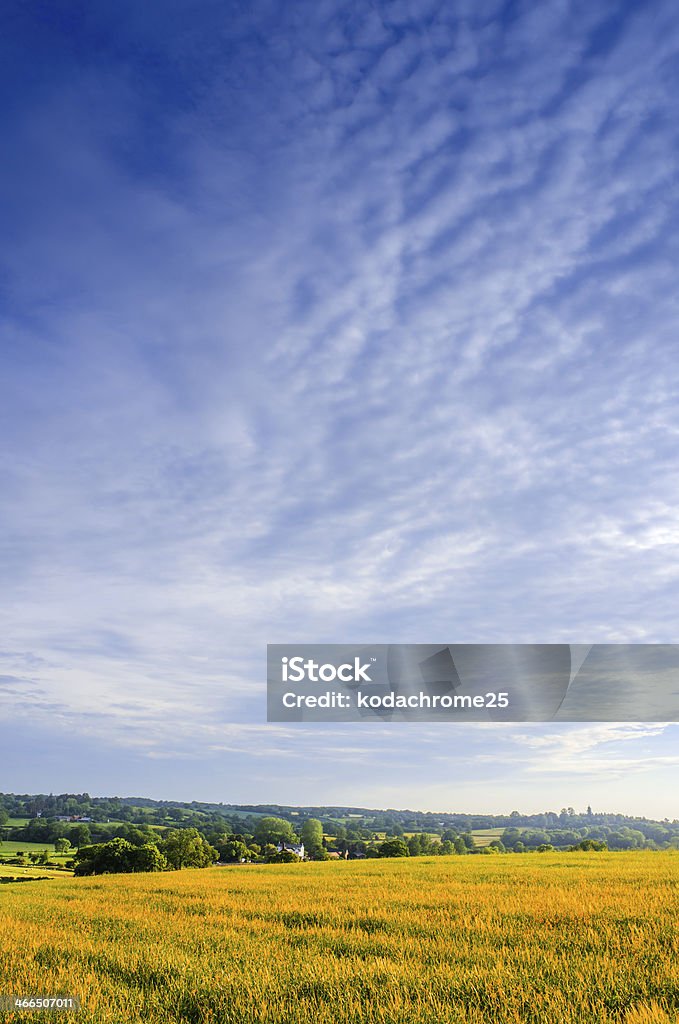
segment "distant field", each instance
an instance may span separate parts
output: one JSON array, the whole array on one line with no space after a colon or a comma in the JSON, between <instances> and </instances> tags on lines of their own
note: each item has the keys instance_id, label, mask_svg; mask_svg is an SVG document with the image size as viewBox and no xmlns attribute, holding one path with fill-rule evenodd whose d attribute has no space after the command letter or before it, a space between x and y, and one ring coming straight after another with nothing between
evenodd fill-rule
<instances>
[{"instance_id":1,"label":"distant field","mask_svg":"<svg viewBox=\"0 0 679 1024\"><path fill-rule=\"evenodd\" d=\"M477 848L482 848L488 845L495 840L500 840L505 828L488 829L483 829L473 830L472 834Z\"/></svg>"},{"instance_id":2,"label":"distant field","mask_svg":"<svg viewBox=\"0 0 679 1024\"><path fill-rule=\"evenodd\" d=\"M31 852L41 852L46 849L51 855L54 851L54 845L51 843L40 843L20 841L10 841L4 840L0 846L0 857L11 855L15 855L18 851Z\"/></svg>"},{"instance_id":3,"label":"distant field","mask_svg":"<svg viewBox=\"0 0 679 1024\"><path fill-rule=\"evenodd\" d=\"M0 879L15 878L23 879L24 878L43 878L47 875L49 878L62 877L64 872L53 867L40 865L27 867L18 866L14 865L0 864Z\"/></svg>"},{"instance_id":4,"label":"distant field","mask_svg":"<svg viewBox=\"0 0 679 1024\"><path fill-rule=\"evenodd\" d=\"M492 857L449 857L217 868L158 874L56 879L1 887L0 956L5 992L69 993L82 997L81 1024L440 1024L669 1024L679 1019L679 853L555 853Z\"/></svg>"}]
</instances>

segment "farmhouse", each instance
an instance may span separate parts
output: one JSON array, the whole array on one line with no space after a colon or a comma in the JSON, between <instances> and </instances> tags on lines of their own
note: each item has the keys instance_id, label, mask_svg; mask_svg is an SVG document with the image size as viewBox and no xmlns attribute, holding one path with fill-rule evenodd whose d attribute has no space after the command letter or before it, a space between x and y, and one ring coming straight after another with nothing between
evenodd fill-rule
<instances>
[{"instance_id":1,"label":"farmhouse","mask_svg":"<svg viewBox=\"0 0 679 1024\"><path fill-rule=\"evenodd\" d=\"M304 844L302 843L298 845L281 841L277 847L279 853L285 850L294 853L302 859L305 857L305 853Z\"/></svg>"}]
</instances>

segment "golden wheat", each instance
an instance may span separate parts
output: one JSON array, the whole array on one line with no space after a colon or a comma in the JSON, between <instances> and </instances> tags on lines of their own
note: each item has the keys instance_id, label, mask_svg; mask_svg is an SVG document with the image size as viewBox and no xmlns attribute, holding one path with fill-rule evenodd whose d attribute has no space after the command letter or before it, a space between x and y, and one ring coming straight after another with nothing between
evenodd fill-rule
<instances>
[{"instance_id":1,"label":"golden wheat","mask_svg":"<svg viewBox=\"0 0 679 1024\"><path fill-rule=\"evenodd\" d=\"M113 1024L188 1022L192 1024L476 1024L666 1024L679 1020L679 854L646 852L617 854L546 854L228 867L172 873L58 879L2 887L0 894L0 992L79 995L84 1009L73 1021ZM4 1019L38 1021L39 1012Z\"/></svg>"}]
</instances>

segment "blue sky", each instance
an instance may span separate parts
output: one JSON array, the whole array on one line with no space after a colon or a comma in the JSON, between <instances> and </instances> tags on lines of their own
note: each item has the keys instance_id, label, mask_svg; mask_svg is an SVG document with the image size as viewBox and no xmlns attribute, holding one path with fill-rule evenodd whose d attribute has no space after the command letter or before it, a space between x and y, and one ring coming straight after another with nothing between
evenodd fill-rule
<instances>
[{"instance_id":1,"label":"blue sky","mask_svg":"<svg viewBox=\"0 0 679 1024\"><path fill-rule=\"evenodd\" d=\"M0 271L3 630L0 663L4 791L82 791L245 802L324 803L494 811L587 806L674 818L679 766L675 725L282 726L265 723L266 642L675 642L679 585L678 385L679 9L669 0L644 3L486 0L366 2L57 2L6 7L0 65L4 102L1 208L4 241Z\"/></svg>"}]
</instances>

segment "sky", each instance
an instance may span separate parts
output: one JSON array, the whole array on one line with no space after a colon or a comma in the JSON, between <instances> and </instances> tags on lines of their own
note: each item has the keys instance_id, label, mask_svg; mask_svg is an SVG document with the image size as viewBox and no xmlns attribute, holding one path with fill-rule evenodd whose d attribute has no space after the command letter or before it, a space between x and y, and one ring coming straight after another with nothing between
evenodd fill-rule
<instances>
[{"instance_id":1,"label":"sky","mask_svg":"<svg viewBox=\"0 0 679 1024\"><path fill-rule=\"evenodd\" d=\"M671 819L677 816L679 726L670 724L295 725L266 723L266 643L673 643L679 590L678 384L679 10L673 0L359 0L139 2L11 1L3 6L0 81L3 92L0 287L1 791L80 792L243 803L321 804L496 812L594 808Z\"/></svg>"}]
</instances>

